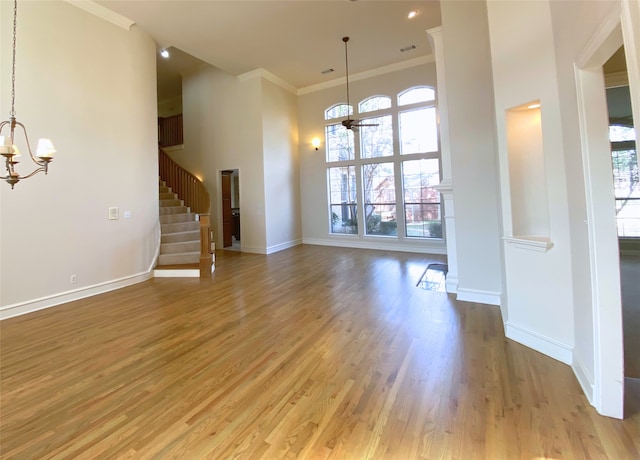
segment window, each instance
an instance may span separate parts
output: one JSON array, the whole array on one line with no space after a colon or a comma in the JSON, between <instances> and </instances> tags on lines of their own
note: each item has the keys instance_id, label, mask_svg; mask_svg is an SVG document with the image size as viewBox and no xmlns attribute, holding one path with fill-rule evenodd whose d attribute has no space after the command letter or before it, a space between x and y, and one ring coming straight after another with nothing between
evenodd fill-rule
<instances>
[{"instance_id":1,"label":"window","mask_svg":"<svg viewBox=\"0 0 640 460\"><path fill-rule=\"evenodd\" d=\"M353 108L346 104L338 104L331 107L325 111L325 120L335 119L336 118L345 117L353 114Z\"/></svg>"},{"instance_id":2,"label":"window","mask_svg":"<svg viewBox=\"0 0 640 460\"><path fill-rule=\"evenodd\" d=\"M612 153L612 159L617 226L619 237L640 237L640 182L636 144L636 135L633 127L621 125L610 125L609 131Z\"/></svg>"},{"instance_id":3,"label":"window","mask_svg":"<svg viewBox=\"0 0 640 460\"><path fill-rule=\"evenodd\" d=\"M360 128L360 143L361 153L363 158L373 158L389 156L393 156L393 136L392 119L391 115L379 117L363 119L361 124L365 125ZM373 126L365 126L367 125L375 125ZM352 133L354 131L348 130Z\"/></svg>"},{"instance_id":4,"label":"window","mask_svg":"<svg viewBox=\"0 0 640 460\"><path fill-rule=\"evenodd\" d=\"M442 238L442 225L440 193L432 187L439 184L440 180L438 159L423 159L419 160L404 161L402 165L402 172L404 196L404 208L406 227L406 237L423 237Z\"/></svg>"},{"instance_id":5,"label":"window","mask_svg":"<svg viewBox=\"0 0 640 460\"><path fill-rule=\"evenodd\" d=\"M435 107L415 109L410 111L400 112L399 116L400 126L400 141L401 154L409 154L425 152L434 152L438 151L437 123Z\"/></svg>"},{"instance_id":6,"label":"window","mask_svg":"<svg viewBox=\"0 0 640 460\"><path fill-rule=\"evenodd\" d=\"M364 199L364 209L367 235L397 235L397 226L396 217L394 167L393 163L373 163L363 165Z\"/></svg>"},{"instance_id":7,"label":"window","mask_svg":"<svg viewBox=\"0 0 640 460\"><path fill-rule=\"evenodd\" d=\"M327 161L333 162L337 161L354 160L354 135L353 131L345 129L341 124L326 125L326 141Z\"/></svg>"},{"instance_id":8,"label":"window","mask_svg":"<svg viewBox=\"0 0 640 460\"><path fill-rule=\"evenodd\" d=\"M326 127L327 166L330 200L330 232L334 234L348 234L374 237L439 239L443 237L441 204L439 192L433 188L440 180L440 160L434 88L419 86L402 91L395 99L382 95L371 95L356 105L358 113L352 114L348 105L334 105L325 111L325 119L332 121ZM342 126L342 119L352 115L361 125L355 132Z\"/></svg>"},{"instance_id":9,"label":"window","mask_svg":"<svg viewBox=\"0 0 640 460\"><path fill-rule=\"evenodd\" d=\"M398 105L401 106L412 104L420 102L427 102L435 100L435 92L432 88L426 87L415 87L407 90L403 92L398 95Z\"/></svg>"},{"instance_id":10,"label":"window","mask_svg":"<svg viewBox=\"0 0 640 460\"><path fill-rule=\"evenodd\" d=\"M387 109L391 107L391 99L386 96L372 96L360 102L359 106L359 112L364 113L383 109Z\"/></svg>"},{"instance_id":11,"label":"window","mask_svg":"<svg viewBox=\"0 0 640 460\"><path fill-rule=\"evenodd\" d=\"M356 183L355 166L346 166L329 168L329 176L331 223L331 233L357 234L358 230L357 219L356 188Z\"/></svg>"}]
</instances>

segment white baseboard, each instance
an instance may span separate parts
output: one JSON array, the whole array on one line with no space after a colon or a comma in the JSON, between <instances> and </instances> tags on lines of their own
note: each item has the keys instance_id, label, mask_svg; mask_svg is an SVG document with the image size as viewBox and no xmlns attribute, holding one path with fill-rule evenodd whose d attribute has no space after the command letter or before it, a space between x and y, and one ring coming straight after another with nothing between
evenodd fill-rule
<instances>
[{"instance_id":1,"label":"white baseboard","mask_svg":"<svg viewBox=\"0 0 640 460\"><path fill-rule=\"evenodd\" d=\"M499 292L478 290L474 289L468 289L457 287L457 300L471 302L479 303L498 306L501 305L501 293Z\"/></svg>"},{"instance_id":2,"label":"white baseboard","mask_svg":"<svg viewBox=\"0 0 640 460\"><path fill-rule=\"evenodd\" d=\"M458 279L456 276L452 276L448 274L446 275L445 284L446 292L449 293L456 294L458 290Z\"/></svg>"},{"instance_id":3,"label":"white baseboard","mask_svg":"<svg viewBox=\"0 0 640 460\"><path fill-rule=\"evenodd\" d=\"M148 280L152 277L152 271L141 273L118 279L52 295L33 300L0 307L0 320L11 318L54 306L104 293Z\"/></svg>"},{"instance_id":4,"label":"white baseboard","mask_svg":"<svg viewBox=\"0 0 640 460\"><path fill-rule=\"evenodd\" d=\"M418 253L431 254L446 255L446 247L444 243L431 245L406 244L379 242L368 240L352 239L354 240L330 239L304 238L302 242L305 244L326 246L355 248L362 249L384 250L389 251Z\"/></svg>"},{"instance_id":5,"label":"white baseboard","mask_svg":"<svg viewBox=\"0 0 640 460\"><path fill-rule=\"evenodd\" d=\"M572 365L573 357L573 347L520 326L519 326L508 321L504 324L506 337L528 347L566 364Z\"/></svg>"},{"instance_id":6,"label":"white baseboard","mask_svg":"<svg viewBox=\"0 0 640 460\"><path fill-rule=\"evenodd\" d=\"M594 390L595 386L593 377L589 375L581 359L574 353L573 356L573 361L572 368L576 377L586 396L590 404L593 405L594 403Z\"/></svg>"},{"instance_id":7,"label":"white baseboard","mask_svg":"<svg viewBox=\"0 0 640 460\"><path fill-rule=\"evenodd\" d=\"M287 242L276 245L270 246L266 248L266 254L270 254L290 248L302 244L302 240L300 239L295 239L297 240L292 240Z\"/></svg>"}]
</instances>

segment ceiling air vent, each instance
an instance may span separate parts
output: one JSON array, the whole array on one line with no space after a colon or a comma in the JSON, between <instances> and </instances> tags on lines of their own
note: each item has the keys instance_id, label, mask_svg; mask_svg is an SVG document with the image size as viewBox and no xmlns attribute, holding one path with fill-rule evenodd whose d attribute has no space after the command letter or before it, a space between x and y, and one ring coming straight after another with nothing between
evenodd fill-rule
<instances>
[{"instance_id":1,"label":"ceiling air vent","mask_svg":"<svg viewBox=\"0 0 640 460\"><path fill-rule=\"evenodd\" d=\"M410 51L417 48L416 47L415 45L410 45L405 47L404 47L400 49L401 52L405 52Z\"/></svg>"},{"instance_id":2,"label":"ceiling air vent","mask_svg":"<svg viewBox=\"0 0 640 460\"><path fill-rule=\"evenodd\" d=\"M330 69L326 69L322 71L321 70L321 74L328 74L334 72L334 69L332 68L328 68Z\"/></svg>"}]
</instances>

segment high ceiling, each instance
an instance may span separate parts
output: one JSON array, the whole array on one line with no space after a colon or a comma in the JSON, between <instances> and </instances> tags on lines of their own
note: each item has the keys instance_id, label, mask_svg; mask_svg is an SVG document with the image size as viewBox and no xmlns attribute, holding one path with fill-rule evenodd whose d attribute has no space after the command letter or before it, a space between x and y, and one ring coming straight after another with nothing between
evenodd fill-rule
<instances>
[{"instance_id":1,"label":"high ceiling","mask_svg":"<svg viewBox=\"0 0 640 460\"><path fill-rule=\"evenodd\" d=\"M261 67L299 89L345 76L344 46L341 38L349 35L349 73L352 74L425 56L431 54L426 30L440 25L440 9L438 1L368 0L287 0L283 1L261 0L128 0L98 0L99 4L130 19L153 37L159 48L174 48L175 63L159 64L159 73L175 73L193 65L192 56L233 75L238 75ZM407 15L412 10L418 13L414 19L408 19ZM413 45L415 49L403 53L399 50ZM336 71L323 75L322 71L331 68Z\"/></svg>"}]
</instances>

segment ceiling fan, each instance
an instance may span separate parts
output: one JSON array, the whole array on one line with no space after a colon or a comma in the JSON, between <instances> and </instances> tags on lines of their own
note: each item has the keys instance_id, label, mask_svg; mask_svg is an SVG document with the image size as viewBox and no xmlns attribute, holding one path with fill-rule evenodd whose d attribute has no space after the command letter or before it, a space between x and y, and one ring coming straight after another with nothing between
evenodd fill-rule
<instances>
[{"instance_id":1,"label":"ceiling fan","mask_svg":"<svg viewBox=\"0 0 640 460\"><path fill-rule=\"evenodd\" d=\"M357 131L359 127L378 126L377 124L364 124L359 120L350 118L348 113L347 119L342 121L342 124L345 128L350 129L353 131ZM349 37L343 37L342 40L344 42L345 50L345 57L346 79L347 106L350 108L351 107L349 97L349 80L348 57L348 53L347 44L349 40Z\"/></svg>"}]
</instances>

